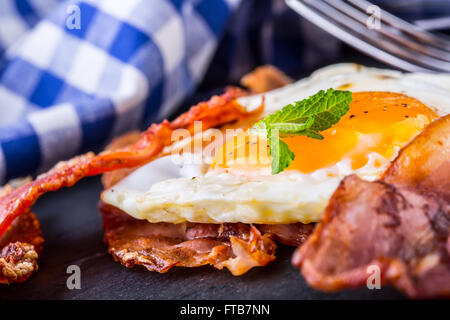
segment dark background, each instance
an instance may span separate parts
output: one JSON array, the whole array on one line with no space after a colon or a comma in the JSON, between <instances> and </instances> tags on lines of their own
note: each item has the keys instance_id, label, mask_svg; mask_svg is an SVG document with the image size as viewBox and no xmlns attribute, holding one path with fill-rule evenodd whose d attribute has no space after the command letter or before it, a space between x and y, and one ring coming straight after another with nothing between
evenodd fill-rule
<instances>
[{"instance_id":1,"label":"dark background","mask_svg":"<svg viewBox=\"0 0 450 320\"><path fill-rule=\"evenodd\" d=\"M234 277L226 270L219 271L212 267L188 268L175 268L164 274L150 272L140 266L130 270L113 261L102 241L103 234L100 215L97 210L97 204L102 188L99 177L84 179L74 187L46 195L39 200L33 209L40 220L45 240L44 251L39 262L39 270L25 283L0 287L0 299L393 299L404 298L401 294L389 287L378 290L361 289L330 294L317 291L308 286L298 270L291 265L290 261L294 248L280 245L277 251L277 259L265 267L252 269L241 277ZM66 274L66 270L69 265L78 265L81 269L81 290L67 290L66 281L70 274ZM357 62L372 66L383 66L345 46L345 61ZM211 89L204 85L202 90L187 103L184 108L197 101L207 98L211 93ZM309 74L312 70L307 70L304 74L290 75L296 78ZM324 65L342 61L323 61Z\"/></svg>"}]
</instances>

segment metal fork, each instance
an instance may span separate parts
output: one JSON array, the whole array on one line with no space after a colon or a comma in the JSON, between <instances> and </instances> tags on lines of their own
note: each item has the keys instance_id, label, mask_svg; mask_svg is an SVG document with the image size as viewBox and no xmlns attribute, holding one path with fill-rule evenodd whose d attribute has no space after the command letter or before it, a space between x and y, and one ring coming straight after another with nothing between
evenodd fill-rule
<instances>
[{"instance_id":1,"label":"metal fork","mask_svg":"<svg viewBox=\"0 0 450 320\"><path fill-rule=\"evenodd\" d=\"M348 44L378 60L406 71L415 72L450 72L450 37L429 32L422 27L405 21L383 10L364 0L286 0L287 5L314 24ZM369 27L368 20L378 23Z\"/></svg>"}]
</instances>

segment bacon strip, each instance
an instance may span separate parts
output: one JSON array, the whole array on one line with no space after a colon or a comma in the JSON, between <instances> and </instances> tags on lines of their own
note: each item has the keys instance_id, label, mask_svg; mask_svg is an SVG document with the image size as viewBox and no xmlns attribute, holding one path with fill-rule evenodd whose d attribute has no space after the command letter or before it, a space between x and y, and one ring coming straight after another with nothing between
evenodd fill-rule
<instances>
[{"instance_id":1,"label":"bacon strip","mask_svg":"<svg viewBox=\"0 0 450 320\"><path fill-rule=\"evenodd\" d=\"M304 245L297 250L293 257L293 264L301 268L303 274L309 284L316 288L327 291L332 291L366 285L370 275L374 272L370 267L379 267L382 284L392 284L412 298L450 297L450 156L450 115L433 122L419 136L403 149L387 171L382 181L372 182L363 181L355 176L345 178L330 200L322 221Z\"/></svg>"},{"instance_id":2,"label":"bacon strip","mask_svg":"<svg viewBox=\"0 0 450 320\"><path fill-rule=\"evenodd\" d=\"M106 151L96 156L92 153L88 153L57 165L46 174L40 176L36 180L13 191L0 199L0 237L4 233L13 220L28 209L40 196L49 191L55 191L63 187L69 187L73 185L83 177L95 175L122 168L129 168L145 164L159 154L163 148L171 143L171 135L174 130L183 128L193 132L194 121L202 121L202 126L204 130L240 119L261 111L262 107L250 113L246 112L234 99L247 94L238 88L229 88L224 95L212 97L208 102L203 102L193 107L172 122L165 120L161 123L151 125L148 130L142 133L139 141L125 148L114 151Z\"/></svg>"},{"instance_id":3,"label":"bacon strip","mask_svg":"<svg viewBox=\"0 0 450 320\"><path fill-rule=\"evenodd\" d=\"M235 275L242 275L252 268L265 265L275 259L276 244L274 238L290 245L301 244L309 234L312 226L300 224L292 224L276 226L270 225L263 225L251 226L240 223L213 224L187 223L174 224L168 223L150 223L144 220L137 220L115 207L100 202L99 208L103 218L104 240L108 247L108 252L123 265L130 268L136 265L141 265L152 271L163 273L176 266L187 267L195 267L209 264L219 269L226 267Z\"/></svg>"},{"instance_id":4,"label":"bacon strip","mask_svg":"<svg viewBox=\"0 0 450 320\"><path fill-rule=\"evenodd\" d=\"M108 247L108 252L123 265L130 268L136 265L141 265L152 271L163 273L176 266L189 267L195 267L209 264L219 269L228 268L233 275L242 275L252 268L258 266L263 266L275 259L274 253L276 246L270 234L263 235L254 227L239 223L229 224L198 224L184 223L180 224L160 223L149 223L145 221L135 219L118 209L100 202L99 208L102 214L105 234L104 239Z\"/></svg>"}]
</instances>

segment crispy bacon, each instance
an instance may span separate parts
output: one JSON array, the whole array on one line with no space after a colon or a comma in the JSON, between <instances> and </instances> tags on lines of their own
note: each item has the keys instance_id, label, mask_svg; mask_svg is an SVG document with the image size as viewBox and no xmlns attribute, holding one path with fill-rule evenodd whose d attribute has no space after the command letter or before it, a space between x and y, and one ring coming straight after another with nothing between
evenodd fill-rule
<instances>
[{"instance_id":1,"label":"crispy bacon","mask_svg":"<svg viewBox=\"0 0 450 320\"><path fill-rule=\"evenodd\" d=\"M40 225L36 217L32 212L28 210L22 215L16 219L3 235L0 239L0 283L5 284L10 284L16 282L22 282L29 278L38 268L37 262L42 250L44 240L41 233ZM5 194L11 191L11 187L7 186L0 190L0 194Z\"/></svg>"},{"instance_id":2,"label":"crispy bacon","mask_svg":"<svg viewBox=\"0 0 450 320\"><path fill-rule=\"evenodd\" d=\"M196 224L184 223L180 224L160 223L150 223L132 218L118 209L101 202L99 206L103 217L103 224L105 233L104 240L108 247L108 252L113 255L114 259L127 267L133 267L140 264L149 270L163 273L176 266L191 267L206 265L212 265L219 269L228 268L233 275L242 275L252 268L258 266L263 266L275 259L274 253L276 246L270 234L262 235L255 227L237 223L217 225L211 224Z\"/></svg>"},{"instance_id":3,"label":"crispy bacon","mask_svg":"<svg viewBox=\"0 0 450 320\"><path fill-rule=\"evenodd\" d=\"M293 224L276 226L268 225L251 226L240 223L208 224L194 223L182 223L178 224L166 223L150 223L144 220L137 220L118 209L100 201L99 207L103 218L104 240L108 247L108 252L118 261L126 267L141 265L152 271L163 273L175 266L194 267L210 264L219 269L226 267L235 275L242 275L252 268L265 265L275 259L276 246L273 238L290 245L297 245L303 242L312 230L312 226L300 224Z\"/></svg>"},{"instance_id":4,"label":"crispy bacon","mask_svg":"<svg viewBox=\"0 0 450 320\"><path fill-rule=\"evenodd\" d=\"M70 187L85 176L91 176L118 169L135 167L147 163L160 153L163 148L171 143L171 135L174 130L182 128L193 131L194 121L202 121L203 130L240 119L250 115L238 105L235 99L247 93L237 88L229 88L225 94L213 97L207 102L203 102L193 107L172 122L165 120L161 123L152 125L144 132L136 143L122 149L113 151L106 151L96 156L92 153L88 153L65 162L60 163L47 173L42 175L32 182L14 190L0 199L0 236L4 233L13 220L28 209L42 194L51 191L55 191L63 187ZM251 114L261 111L262 107Z\"/></svg>"},{"instance_id":5,"label":"crispy bacon","mask_svg":"<svg viewBox=\"0 0 450 320\"><path fill-rule=\"evenodd\" d=\"M403 149L387 171L382 181L366 182L353 175L344 179L332 197L325 211L323 219L306 243L295 252L292 263L301 268L304 276L310 285L319 289L331 291L365 285L374 269L367 269L371 266L377 266L380 271L382 284L391 284L413 298L450 297L450 200L449 196L450 158L450 115L436 121L426 128L419 136Z\"/></svg>"}]
</instances>

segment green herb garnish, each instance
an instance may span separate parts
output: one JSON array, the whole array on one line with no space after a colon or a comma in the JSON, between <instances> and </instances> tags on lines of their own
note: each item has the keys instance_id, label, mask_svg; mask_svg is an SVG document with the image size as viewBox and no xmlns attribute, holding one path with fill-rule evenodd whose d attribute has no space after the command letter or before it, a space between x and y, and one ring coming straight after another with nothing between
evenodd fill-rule
<instances>
[{"instance_id":1,"label":"green herb garnish","mask_svg":"<svg viewBox=\"0 0 450 320\"><path fill-rule=\"evenodd\" d=\"M316 139L323 139L323 137L319 132L327 129L339 121L341 117L347 113L352 99L352 93L348 91L329 89L326 91L322 90L309 98L287 105L280 110L267 116L255 124L251 130L264 131L267 137L270 147L272 174L277 174L285 170L294 159L295 155L289 148L287 144L280 139L280 137L293 136L301 135Z\"/></svg>"}]
</instances>

